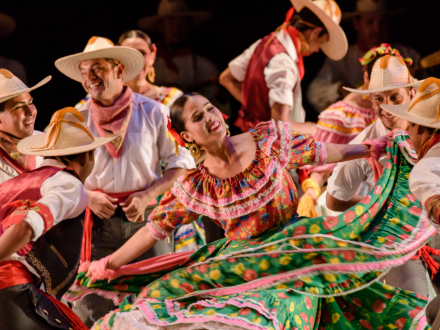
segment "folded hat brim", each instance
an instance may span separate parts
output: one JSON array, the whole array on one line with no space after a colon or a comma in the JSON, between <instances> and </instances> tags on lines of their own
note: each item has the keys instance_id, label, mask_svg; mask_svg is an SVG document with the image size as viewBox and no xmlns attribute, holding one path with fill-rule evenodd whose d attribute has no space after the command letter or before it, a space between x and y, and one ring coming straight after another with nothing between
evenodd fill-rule
<instances>
[{"instance_id":1,"label":"folded hat brim","mask_svg":"<svg viewBox=\"0 0 440 330\"><path fill-rule=\"evenodd\" d=\"M320 20L326 28L329 34L329 41L321 45L321 49L327 57L333 60L337 61L342 59L346 54L348 50L348 42L345 34L342 28L329 17L326 13L310 0L291 0L291 2L296 11L299 12L305 7L309 8Z\"/></svg>"},{"instance_id":2,"label":"folded hat brim","mask_svg":"<svg viewBox=\"0 0 440 330\"><path fill-rule=\"evenodd\" d=\"M196 26L206 21L211 17L210 13L202 11L184 11L186 12L172 13L165 15L157 15L149 16L139 19L137 23L138 27L146 31L158 31L157 24L160 20L164 18L177 17L190 17L192 26Z\"/></svg>"},{"instance_id":3,"label":"folded hat brim","mask_svg":"<svg viewBox=\"0 0 440 330\"><path fill-rule=\"evenodd\" d=\"M17 90L10 94L0 97L0 103L4 102L15 97L27 92L31 92L31 91L40 87L48 82L52 79L52 76L48 76L35 85L33 87L20 90Z\"/></svg>"},{"instance_id":4,"label":"folded hat brim","mask_svg":"<svg viewBox=\"0 0 440 330\"><path fill-rule=\"evenodd\" d=\"M59 59L54 63L58 70L70 78L79 82L81 82L80 64L87 60L102 58L110 58L118 61L124 64L125 68L124 81L128 81L133 79L141 72L145 65L145 61L143 55L137 50L129 47L119 46L111 47L88 52L83 52L71 55Z\"/></svg>"},{"instance_id":5,"label":"folded hat brim","mask_svg":"<svg viewBox=\"0 0 440 330\"><path fill-rule=\"evenodd\" d=\"M111 137L94 137L95 141L89 144L84 146L59 149L42 150L34 149L44 145L47 138L47 134L38 134L40 135L35 135L25 138L18 143L17 148L20 153L28 155L41 156L45 157L64 156L78 154L90 151L95 149L105 144L110 142L119 136L118 135Z\"/></svg>"},{"instance_id":6,"label":"folded hat brim","mask_svg":"<svg viewBox=\"0 0 440 330\"><path fill-rule=\"evenodd\" d=\"M408 111L409 107L409 105L387 105L383 104L382 103L381 108L394 115L398 117L408 121L412 123L421 125L422 126L434 128L440 128L440 122L434 123L433 124L432 119L423 118L416 115L412 112Z\"/></svg>"},{"instance_id":7,"label":"folded hat brim","mask_svg":"<svg viewBox=\"0 0 440 330\"><path fill-rule=\"evenodd\" d=\"M383 87L384 88L368 89L363 90L346 87L342 87L347 91L363 95L367 95L373 93L390 91L396 89L411 87L415 87L416 88L421 85L424 81L425 80L421 80L408 84L398 85Z\"/></svg>"}]
</instances>

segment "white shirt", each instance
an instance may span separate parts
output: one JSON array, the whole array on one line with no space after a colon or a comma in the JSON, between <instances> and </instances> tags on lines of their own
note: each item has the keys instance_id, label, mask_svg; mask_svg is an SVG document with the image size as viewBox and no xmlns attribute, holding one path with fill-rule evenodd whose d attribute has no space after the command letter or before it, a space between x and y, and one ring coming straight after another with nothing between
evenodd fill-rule
<instances>
[{"instance_id":1,"label":"white shirt","mask_svg":"<svg viewBox=\"0 0 440 330\"><path fill-rule=\"evenodd\" d=\"M86 209L89 199L85 188L80 180L72 175L64 171L60 171L46 180L41 186L40 191L42 198L37 201L48 206L51 211L54 218L54 226L66 219L71 219L77 217ZM36 211L30 210L24 219L32 228L34 233L32 241L36 241L43 233L44 229L44 220ZM7 259L21 262L27 267L29 271L38 276L32 266L27 263L24 256L19 256L16 252ZM65 164L52 159L47 159L38 167L47 166L55 166L64 168Z\"/></svg>"},{"instance_id":2,"label":"white shirt","mask_svg":"<svg viewBox=\"0 0 440 330\"><path fill-rule=\"evenodd\" d=\"M328 181L327 190L330 195L339 200L348 201L352 199L364 182L367 186L367 193L369 193L375 184L374 173L367 160L363 158L340 163L339 162ZM373 139L377 139L387 134L389 131L383 124L379 118L376 122L366 128L355 138L348 144L358 144ZM383 156L378 160L381 165L385 166L387 157Z\"/></svg>"},{"instance_id":3,"label":"white shirt","mask_svg":"<svg viewBox=\"0 0 440 330\"><path fill-rule=\"evenodd\" d=\"M0 157L0 184L14 177L18 176L18 172L11 166L9 164L7 161ZM36 167L38 167L42 163L44 158L42 157L37 156L36 159ZM42 132L38 131L34 131L33 135L43 134Z\"/></svg>"},{"instance_id":4,"label":"white shirt","mask_svg":"<svg viewBox=\"0 0 440 330\"><path fill-rule=\"evenodd\" d=\"M294 122L303 123L305 120L305 112L302 105L302 100L299 70L297 65L298 59L296 49L290 36L282 30L276 34L276 37L286 50L286 52L280 53L271 58L267 66L264 70L265 81L269 90L269 104L271 108L276 102L291 107L290 117ZM240 82L244 81L248 65L256 48L261 41L261 39L253 44L240 55L229 63L229 68L233 77Z\"/></svg>"},{"instance_id":5,"label":"white shirt","mask_svg":"<svg viewBox=\"0 0 440 330\"><path fill-rule=\"evenodd\" d=\"M131 118L129 122L119 158L113 158L104 145L95 150L95 166L84 186L89 190L99 189L107 193L119 193L133 191L144 190L150 187L161 178L161 161L168 164L167 169L176 168L188 169L195 168L194 160L187 148L179 148L177 157L166 134L167 130L167 117L169 113L169 108L159 103L141 95L133 92L133 102ZM80 110L94 136L99 136L90 110L91 99L80 108Z\"/></svg>"}]
</instances>

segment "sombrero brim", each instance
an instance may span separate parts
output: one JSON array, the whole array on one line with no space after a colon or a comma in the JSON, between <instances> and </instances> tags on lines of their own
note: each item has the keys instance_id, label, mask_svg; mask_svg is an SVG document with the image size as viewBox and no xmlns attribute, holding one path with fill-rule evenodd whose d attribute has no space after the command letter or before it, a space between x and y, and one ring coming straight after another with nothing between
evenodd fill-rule
<instances>
[{"instance_id":1,"label":"sombrero brim","mask_svg":"<svg viewBox=\"0 0 440 330\"><path fill-rule=\"evenodd\" d=\"M35 89L40 87L48 82L52 79L52 76L48 76L34 86L30 88L14 91L13 93L2 97L0 97L0 103L4 102L15 97L27 92L29 92Z\"/></svg>"},{"instance_id":2,"label":"sombrero brim","mask_svg":"<svg viewBox=\"0 0 440 330\"><path fill-rule=\"evenodd\" d=\"M40 135L35 135L25 138L18 143L17 148L20 153L28 155L43 156L49 157L52 156L63 156L76 154L83 153L88 151L93 150L113 140L119 136L109 137L104 138L100 137L96 137L94 142L84 146L67 148L63 149L58 149L42 150L34 149L44 145L47 138L46 134L38 134Z\"/></svg>"},{"instance_id":3,"label":"sombrero brim","mask_svg":"<svg viewBox=\"0 0 440 330\"><path fill-rule=\"evenodd\" d=\"M355 12L343 12L342 15L342 20L347 20L364 15L373 14L391 15L395 15L400 14L407 11L406 7L401 9L390 11L375 11Z\"/></svg>"},{"instance_id":4,"label":"sombrero brim","mask_svg":"<svg viewBox=\"0 0 440 330\"><path fill-rule=\"evenodd\" d=\"M202 11L188 11L184 12L176 13L165 15L155 15L142 18L138 20L137 24L140 29L147 31L157 31L157 25L158 21L164 18L175 17L188 17L192 18L192 25L195 26L200 24L206 21L210 18L210 13Z\"/></svg>"},{"instance_id":5,"label":"sombrero brim","mask_svg":"<svg viewBox=\"0 0 440 330\"><path fill-rule=\"evenodd\" d=\"M384 92L396 89L410 87L417 87L421 85L424 81L425 80L421 80L408 84L398 85L383 87L384 88L369 89L363 90L346 87L342 87L347 91L363 95L367 95L371 93L382 92Z\"/></svg>"},{"instance_id":6,"label":"sombrero brim","mask_svg":"<svg viewBox=\"0 0 440 330\"><path fill-rule=\"evenodd\" d=\"M331 59L337 61L342 59L346 54L348 50L348 42L345 34L341 27L337 24L321 9L317 6L310 0L291 0L291 2L296 11L299 12L305 7L309 8L315 15L319 18L326 28L329 34L329 41L323 44L321 48L325 55Z\"/></svg>"},{"instance_id":7,"label":"sombrero brim","mask_svg":"<svg viewBox=\"0 0 440 330\"><path fill-rule=\"evenodd\" d=\"M412 123L421 125L427 127L436 128L440 128L440 122L434 123L433 124L431 119L429 119L417 116L410 112L408 112L409 106L410 105L387 105L383 104L382 103L381 108L394 115L398 117L408 121Z\"/></svg>"},{"instance_id":8,"label":"sombrero brim","mask_svg":"<svg viewBox=\"0 0 440 330\"><path fill-rule=\"evenodd\" d=\"M81 82L81 76L79 67L82 62L88 60L102 58L110 58L119 61L125 65L124 81L128 81L133 79L141 72L145 65L145 61L144 58L140 52L132 48L121 46L112 47L86 52L79 53L61 58L54 63L58 70L70 78L79 82Z\"/></svg>"},{"instance_id":9,"label":"sombrero brim","mask_svg":"<svg viewBox=\"0 0 440 330\"><path fill-rule=\"evenodd\" d=\"M8 35L14 31L16 27L16 23L14 19L8 15L4 14L5 13L0 13L0 37L3 37Z\"/></svg>"}]
</instances>

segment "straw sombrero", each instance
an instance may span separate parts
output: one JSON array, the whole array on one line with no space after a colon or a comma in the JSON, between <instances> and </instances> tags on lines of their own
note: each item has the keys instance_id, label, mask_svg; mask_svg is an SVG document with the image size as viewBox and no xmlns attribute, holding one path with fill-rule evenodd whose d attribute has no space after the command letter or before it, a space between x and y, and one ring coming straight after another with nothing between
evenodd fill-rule
<instances>
[{"instance_id":1,"label":"straw sombrero","mask_svg":"<svg viewBox=\"0 0 440 330\"><path fill-rule=\"evenodd\" d=\"M192 26L198 25L204 22L209 19L210 15L208 12L202 11L190 11L187 7L186 3L182 0L161 0L158 7L158 11L156 15L145 17L140 19L137 23L140 28L146 31L153 31L157 30L157 24L160 20L164 18L175 17L187 17L191 18L191 22Z\"/></svg>"},{"instance_id":2,"label":"straw sombrero","mask_svg":"<svg viewBox=\"0 0 440 330\"><path fill-rule=\"evenodd\" d=\"M40 87L50 81L52 77L50 76L47 77L34 86L30 88L25 85L20 79L15 76L9 71L5 69L0 69L0 103L4 102L15 97L27 92L29 92L35 89Z\"/></svg>"},{"instance_id":3,"label":"straw sombrero","mask_svg":"<svg viewBox=\"0 0 440 330\"><path fill-rule=\"evenodd\" d=\"M394 10L392 11L388 10L386 4L384 0L358 0L356 3L356 7L355 12L346 12L342 13L342 19L345 20L349 19L363 15L374 14L385 14L387 15L392 14L396 14L401 13L405 11L405 9Z\"/></svg>"},{"instance_id":4,"label":"straw sombrero","mask_svg":"<svg viewBox=\"0 0 440 330\"><path fill-rule=\"evenodd\" d=\"M124 64L125 66L125 73L123 79L125 82L133 79L141 72L145 65L145 61L143 55L137 50L132 48L121 46L115 46L109 39L101 37L92 37L89 41L83 52L61 58L54 63L57 69L70 78L81 83L80 65L83 61L101 58L108 58L116 60Z\"/></svg>"},{"instance_id":5,"label":"straw sombrero","mask_svg":"<svg viewBox=\"0 0 440 330\"><path fill-rule=\"evenodd\" d=\"M18 151L22 154L40 156L63 156L77 154L87 152L112 141L120 135L116 135L111 137L94 137L91 133L83 117L79 111L72 107L68 107L55 112L52 117L46 133L28 137L20 141L17 146Z\"/></svg>"},{"instance_id":6,"label":"straw sombrero","mask_svg":"<svg viewBox=\"0 0 440 330\"><path fill-rule=\"evenodd\" d=\"M0 13L0 37L3 37L8 35L14 31L16 27L16 23L14 19L8 15L4 14L5 13Z\"/></svg>"},{"instance_id":7,"label":"straw sombrero","mask_svg":"<svg viewBox=\"0 0 440 330\"><path fill-rule=\"evenodd\" d=\"M291 0L291 2L297 13L298 13L305 7L309 8L319 19L325 26L329 34L329 41L325 43L321 46L321 50L331 59L336 61L341 59L346 55L348 48L348 42L345 34L339 24L341 20L341 10L335 1L331 0L317 0L313 1L309 0Z\"/></svg>"},{"instance_id":8,"label":"straw sombrero","mask_svg":"<svg viewBox=\"0 0 440 330\"><path fill-rule=\"evenodd\" d=\"M440 129L440 79L434 78L428 78L420 86L416 95L414 96L409 105L388 105L382 104L381 107L388 112L396 116L406 120L412 123L418 124L422 126Z\"/></svg>"},{"instance_id":9,"label":"straw sombrero","mask_svg":"<svg viewBox=\"0 0 440 330\"><path fill-rule=\"evenodd\" d=\"M388 91L400 88L413 87L420 85L423 81L415 81L412 77L405 63L402 58L391 55L386 55L375 61L371 74L369 87L363 90L346 87L342 87L347 91L366 95L371 93Z\"/></svg>"}]
</instances>

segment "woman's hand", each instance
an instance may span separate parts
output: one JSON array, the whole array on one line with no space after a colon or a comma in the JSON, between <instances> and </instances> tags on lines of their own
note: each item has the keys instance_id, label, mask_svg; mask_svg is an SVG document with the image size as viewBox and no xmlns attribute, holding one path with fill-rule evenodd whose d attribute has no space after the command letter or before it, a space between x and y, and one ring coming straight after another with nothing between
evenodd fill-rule
<instances>
[{"instance_id":1,"label":"woman's hand","mask_svg":"<svg viewBox=\"0 0 440 330\"><path fill-rule=\"evenodd\" d=\"M86 276L87 277L92 277L94 272L95 272L95 268L97 261L92 261L87 271ZM93 282L94 282L94 280L90 280Z\"/></svg>"}]
</instances>

